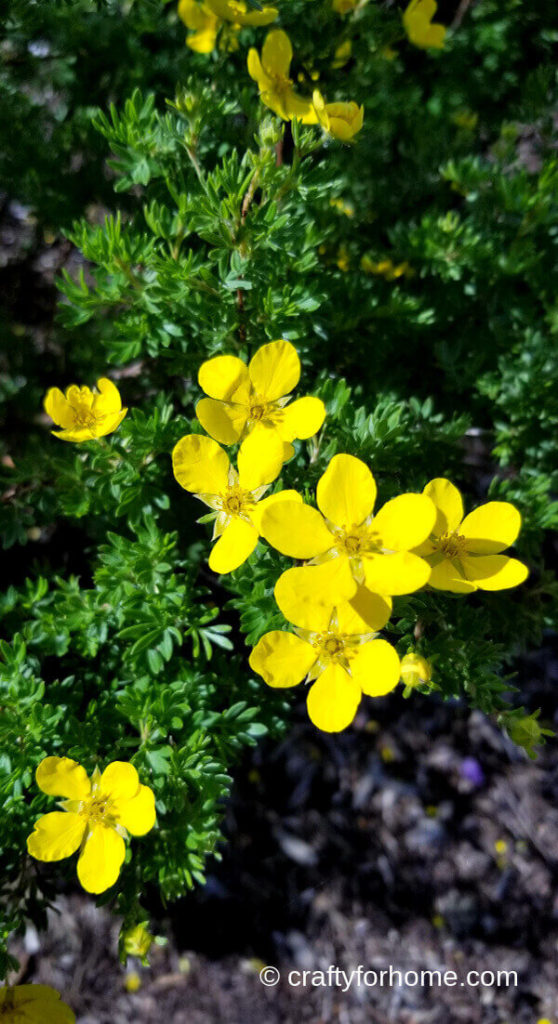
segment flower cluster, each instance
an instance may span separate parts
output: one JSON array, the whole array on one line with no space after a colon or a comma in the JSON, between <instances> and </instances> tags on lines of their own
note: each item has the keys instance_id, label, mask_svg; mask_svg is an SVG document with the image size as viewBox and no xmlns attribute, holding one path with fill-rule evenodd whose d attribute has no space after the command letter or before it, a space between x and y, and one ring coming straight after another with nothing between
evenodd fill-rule
<instances>
[{"instance_id":1,"label":"flower cluster","mask_svg":"<svg viewBox=\"0 0 558 1024\"><path fill-rule=\"evenodd\" d=\"M419 493L402 493L374 511L378 489L372 471L362 460L348 453L335 454L317 484L315 506L305 503L296 489L266 493L294 453L293 441L312 438L324 423L325 407L319 397L307 396L290 401L302 368L292 343L280 340L261 345L248 364L234 355L220 355L203 362L197 375L203 396L196 405L197 418L208 435L189 434L181 438L172 451L173 472L178 483L212 510L199 521L213 523L213 545L208 564L216 574L229 574L247 561L262 537L280 553L308 564L284 572L273 591L279 608L296 632L274 631L261 638L250 658L251 667L272 687L293 686L304 678L313 683L307 698L310 719L324 731L339 731L352 721L363 693L374 697L391 691L402 677L407 689L431 682L431 669L421 655L410 652L401 665L394 649L376 634L389 621L393 597L410 594L424 587L461 594L508 589L525 581L528 567L503 552L516 541L521 525L520 513L509 502L489 502L465 516L461 494L447 478L432 479ZM90 782L81 768L66 759L47 758L38 768L37 780L44 791L70 797L63 806L72 818L56 813L41 818L28 842L29 851L41 860L54 860L80 849L77 872L86 890L99 893L116 881L124 855L123 829L141 835L154 824L154 807L132 766L116 763ZM45 408L65 428L59 435L78 442L113 430L125 414L116 387L104 377L98 381L99 394L72 385L65 396L55 387L46 395ZM113 773L121 779L124 770L131 789L126 798L146 816L141 820L122 804L124 789L111 790ZM221 445L239 445L235 468Z\"/></svg>"},{"instance_id":2,"label":"flower cluster","mask_svg":"<svg viewBox=\"0 0 558 1024\"><path fill-rule=\"evenodd\" d=\"M297 118L305 124L320 123L328 134L344 142L350 141L362 128L364 112L355 102L326 103L318 90L314 92L312 99L303 97L294 90L290 73L293 51L289 38L283 30L274 29L266 36L260 56L255 48L251 48L248 55L248 73L257 82L262 102L286 122Z\"/></svg>"},{"instance_id":3,"label":"flower cluster","mask_svg":"<svg viewBox=\"0 0 558 1024\"><path fill-rule=\"evenodd\" d=\"M290 402L290 393L299 381L301 369L299 357L294 347L284 339L261 346L247 365L236 356L218 356L203 363L198 376L200 386L208 397L200 399L196 407L197 418L211 437L191 433L180 439L172 453L173 471L178 483L214 510L203 521L214 520L213 538L216 542L209 559L209 566L219 574L228 573L239 567L254 551L261 533L261 522L263 514L277 503L299 504L303 500L296 491L281 491L264 498L264 494L280 473L284 462L294 455L293 440L311 438L322 426L325 416L325 407L320 399L308 396ZM217 441L229 446L240 441L236 470Z\"/></svg>"},{"instance_id":4,"label":"flower cluster","mask_svg":"<svg viewBox=\"0 0 558 1024\"><path fill-rule=\"evenodd\" d=\"M178 15L190 31L186 41L187 45L196 52L206 54L213 51L217 43L218 36L222 32L220 46L224 49L234 49L238 44L236 37L239 30L245 26L255 27L269 25L278 17L278 9L271 7L264 7L260 10L248 11L246 3L242 0L179 0Z\"/></svg>"},{"instance_id":5,"label":"flower cluster","mask_svg":"<svg viewBox=\"0 0 558 1024\"><path fill-rule=\"evenodd\" d=\"M511 588L526 579L527 567L501 553L517 539L521 521L516 508L505 502L491 502L464 517L462 498L452 482L441 478L430 481L421 493L403 493L387 502L375 513L377 486L372 472L361 459L346 453L335 454L318 482L315 507L304 502L298 491L285 490L263 497L293 454L292 440L312 437L322 425L326 413L322 401L312 396L289 402L289 394L300 378L300 362L294 346L283 340L262 345L248 364L228 354L203 362L197 379L206 396L196 406L197 417L211 437L194 434L183 437L173 449L173 470L178 483L213 510L202 521L214 520L213 546L208 565L221 575L235 570L252 554L261 536L280 553L307 564L284 571L274 587L275 602L294 631L275 630L263 635L250 655L250 666L272 687L291 687L305 679L312 684L306 701L310 718L317 727L330 733L344 729L355 717L362 695L379 696L390 692L401 678L408 689L431 682L431 668L422 656L410 651L401 664L394 648L377 634L391 618L393 596L410 594L426 586L460 593ZM228 445L240 442L236 470L218 441Z\"/></svg>"}]
</instances>

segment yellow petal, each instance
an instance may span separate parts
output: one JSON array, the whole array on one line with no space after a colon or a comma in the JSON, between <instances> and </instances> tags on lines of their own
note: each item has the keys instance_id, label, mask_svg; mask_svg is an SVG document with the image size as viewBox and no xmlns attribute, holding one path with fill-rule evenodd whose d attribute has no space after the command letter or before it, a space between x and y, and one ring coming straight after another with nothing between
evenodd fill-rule
<instances>
[{"instance_id":1,"label":"yellow petal","mask_svg":"<svg viewBox=\"0 0 558 1024\"><path fill-rule=\"evenodd\" d=\"M521 526L521 517L519 512L511 503L495 501L481 506L466 516L458 532L467 539L466 549L469 553L488 554L495 554L502 551L514 543L519 533Z\"/></svg>"},{"instance_id":2,"label":"yellow petal","mask_svg":"<svg viewBox=\"0 0 558 1024\"><path fill-rule=\"evenodd\" d=\"M469 582L465 579L462 572L458 566L448 559L444 558L441 562L432 567L432 569L428 584L435 589L457 593L470 593L477 589L476 585Z\"/></svg>"},{"instance_id":3,"label":"yellow petal","mask_svg":"<svg viewBox=\"0 0 558 1024\"><path fill-rule=\"evenodd\" d=\"M379 538L380 546L393 551L407 551L424 542L433 529L436 518L436 510L434 505L428 497L420 494L408 493L399 496L386 503L374 518L372 525L373 530Z\"/></svg>"},{"instance_id":4,"label":"yellow petal","mask_svg":"<svg viewBox=\"0 0 558 1024\"><path fill-rule=\"evenodd\" d=\"M363 558L363 564L366 586L374 592L393 596L411 593L419 589L429 581L430 573L430 567L426 561L409 552L399 552L392 554L369 555Z\"/></svg>"},{"instance_id":5,"label":"yellow petal","mask_svg":"<svg viewBox=\"0 0 558 1024\"><path fill-rule=\"evenodd\" d=\"M52 434L60 439L70 442L78 443L95 440L98 435L92 428L79 428L77 429L68 429L61 431L52 431Z\"/></svg>"},{"instance_id":6,"label":"yellow petal","mask_svg":"<svg viewBox=\"0 0 558 1024\"><path fill-rule=\"evenodd\" d=\"M253 491L262 486L268 485L279 476L283 465L283 442L276 430L266 428L259 424L241 444L238 454L237 461L240 487L249 491Z\"/></svg>"},{"instance_id":7,"label":"yellow petal","mask_svg":"<svg viewBox=\"0 0 558 1024\"><path fill-rule=\"evenodd\" d=\"M196 52L203 54L211 53L215 47L217 36L217 23L208 25L205 29L197 31L187 37L186 42L189 48Z\"/></svg>"},{"instance_id":8,"label":"yellow petal","mask_svg":"<svg viewBox=\"0 0 558 1024\"><path fill-rule=\"evenodd\" d=\"M361 523L372 512L376 497L376 486L373 475L364 462L348 454L337 454L331 460L327 469L320 479L317 486L317 504L324 515L337 526L347 528Z\"/></svg>"},{"instance_id":9,"label":"yellow petal","mask_svg":"<svg viewBox=\"0 0 558 1024\"><path fill-rule=\"evenodd\" d=\"M249 26L259 27L268 25L277 19L279 11L275 8L267 7L260 11L252 11L235 18L238 24Z\"/></svg>"},{"instance_id":10,"label":"yellow petal","mask_svg":"<svg viewBox=\"0 0 558 1024\"><path fill-rule=\"evenodd\" d=\"M494 591L506 589L517 586L524 582L528 575L528 568L519 560L502 555L486 555L482 556L466 556L461 559L466 577L475 583L479 589L487 591Z\"/></svg>"},{"instance_id":11,"label":"yellow petal","mask_svg":"<svg viewBox=\"0 0 558 1024\"><path fill-rule=\"evenodd\" d=\"M324 576L323 565L290 568L278 578L274 591L275 599L279 608L288 621L301 628L319 632L328 629L334 606L341 597L333 593L329 579ZM354 592L354 582L350 578L351 592Z\"/></svg>"},{"instance_id":12,"label":"yellow petal","mask_svg":"<svg viewBox=\"0 0 558 1024\"><path fill-rule=\"evenodd\" d=\"M69 758L51 756L42 760L36 770L36 780L39 787L45 794L76 800L82 800L90 794L91 785L85 769L77 762Z\"/></svg>"},{"instance_id":13,"label":"yellow petal","mask_svg":"<svg viewBox=\"0 0 558 1024\"><path fill-rule=\"evenodd\" d=\"M429 26L424 36L422 45L426 48L432 48L441 49L443 48L446 32L446 28L442 24L434 23Z\"/></svg>"},{"instance_id":14,"label":"yellow petal","mask_svg":"<svg viewBox=\"0 0 558 1024\"><path fill-rule=\"evenodd\" d=\"M48 862L63 859L73 854L80 846L86 827L85 819L77 813L58 811L44 815L34 824L34 831L27 839L27 849L30 855L39 860Z\"/></svg>"},{"instance_id":15,"label":"yellow petal","mask_svg":"<svg viewBox=\"0 0 558 1024\"><path fill-rule=\"evenodd\" d=\"M50 389L47 393L44 400L44 409L48 416L58 425L64 428L71 428L75 422L75 414L73 409L60 389L55 387Z\"/></svg>"},{"instance_id":16,"label":"yellow petal","mask_svg":"<svg viewBox=\"0 0 558 1024\"><path fill-rule=\"evenodd\" d=\"M272 89L260 91L260 99L268 108L285 121L290 121L290 116L287 112L282 94L275 93Z\"/></svg>"},{"instance_id":17,"label":"yellow petal","mask_svg":"<svg viewBox=\"0 0 558 1024\"><path fill-rule=\"evenodd\" d=\"M293 54L291 43L286 33L281 30L272 30L267 35L262 48L262 64L265 71L272 76L278 76L288 78L288 75Z\"/></svg>"},{"instance_id":18,"label":"yellow petal","mask_svg":"<svg viewBox=\"0 0 558 1024\"><path fill-rule=\"evenodd\" d=\"M209 398L203 398L196 404L196 415L199 421L208 434L219 442L228 445L235 443L239 440L245 427L247 418L247 411L244 406L225 403Z\"/></svg>"},{"instance_id":19,"label":"yellow petal","mask_svg":"<svg viewBox=\"0 0 558 1024\"><path fill-rule=\"evenodd\" d=\"M204 362L201 366L198 373L198 381L201 388L209 397L223 401L231 401L239 392L246 395L249 382L247 365L236 356L224 355L215 357Z\"/></svg>"},{"instance_id":20,"label":"yellow petal","mask_svg":"<svg viewBox=\"0 0 558 1024\"><path fill-rule=\"evenodd\" d=\"M336 664L330 664L313 685L308 695L307 702L308 714L314 725L321 730L329 733L338 732L346 728L353 720L361 700L361 689L359 684L347 674L345 670Z\"/></svg>"},{"instance_id":21,"label":"yellow petal","mask_svg":"<svg viewBox=\"0 0 558 1024\"><path fill-rule=\"evenodd\" d=\"M248 73L258 84L261 93L272 88L273 82L263 69L258 52L255 48L251 48L248 53L247 64Z\"/></svg>"},{"instance_id":22,"label":"yellow petal","mask_svg":"<svg viewBox=\"0 0 558 1024\"><path fill-rule=\"evenodd\" d=\"M144 835L152 829L156 822L155 801L154 794L150 788L141 784L135 795L130 799L119 801L118 812L118 820L132 835L139 836Z\"/></svg>"},{"instance_id":23,"label":"yellow petal","mask_svg":"<svg viewBox=\"0 0 558 1024\"><path fill-rule=\"evenodd\" d=\"M247 11L246 4L235 0L206 0L209 6L222 20L230 22L236 25L260 26L268 24L276 19L278 12L275 8L267 7L260 11Z\"/></svg>"},{"instance_id":24,"label":"yellow petal","mask_svg":"<svg viewBox=\"0 0 558 1024\"><path fill-rule=\"evenodd\" d=\"M302 498L300 494L293 490L282 490L259 501L255 507L250 513L250 518L257 530L261 535L261 519L266 510L277 502L288 501L302 504Z\"/></svg>"},{"instance_id":25,"label":"yellow petal","mask_svg":"<svg viewBox=\"0 0 558 1024\"><path fill-rule=\"evenodd\" d=\"M398 684L400 677L400 659L394 647L383 639L375 639L359 647L356 655L350 662L351 673L363 692L369 696L376 697L383 696L393 690Z\"/></svg>"},{"instance_id":26,"label":"yellow petal","mask_svg":"<svg viewBox=\"0 0 558 1024\"><path fill-rule=\"evenodd\" d=\"M0 989L0 1018L7 1024L75 1024L75 1015L68 1005L61 1001L60 993L49 986L34 984L18 985L9 989ZM7 998L8 992L16 1013L14 1017L7 1009Z\"/></svg>"},{"instance_id":27,"label":"yellow petal","mask_svg":"<svg viewBox=\"0 0 558 1024\"><path fill-rule=\"evenodd\" d=\"M179 0L177 11L178 16L188 28L193 30L204 29L206 26L208 17L201 3L196 0Z\"/></svg>"},{"instance_id":28,"label":"yellow petal","mask_svg":"<svg viewBox=\"0 0 558 1024\"><path fill-rule=\"evenodd\" d=\"M80 883L87 892L97 894L105 891L114 885L118 878L125 855L125 843L121 836L111 828L96 823L88 834L77 864L77 872Z\"/></svg>"},{"instance_id":29,"label":"yellow petal","mask_svg":"<svg viewBox=\"0 0 558 1024\"><path fill-rule=\"evenodd\" d=\"M425 486L423 493L433 501L437 511L437 515L434 532L438 537L447 532L453 532L462 521L464 513L462 497L458 489L447 478L435 478Z\"/></svg>"},{"instance_id":30,"label":"yellow petal","mask_svg":"<svg viewBox=\"0 0 558 1024\"><path fill-rule=\"evenodd\" d=\"M98 419L96 424L92 431L96 438L105 436L115 431L127 414L127 408L123 408L120 412L109 414Z\"/></svg>"},{"instance_id":31,"label":"yellow petal","mask_svg":"<svg viewBox=\"0 0 558 1024\"><path fill-rule=\"evenodd\" d=\"M294 346L287 341L282 340L272 342L260 347L251 360L249 366L249 374L254 391L267 402L272 402L286 395L296 387L300 377L300 361ZM284 34L277 32L268 35Z\"/></svg>"},{"instance_id":32,"label":"yellow petal","mask_svg":"<svg viewBox=\"0 0 558 1024\"><path fill-rule=\"evenodd\" d=\"M100 394L94 395L92 409L95 415L100 416L104 416L119 413L122 407L121 397L118 389L114 383L108 378L100 378L97 382L97 387Z\"/></svg>"},{"instance_id":33,"label":"yellow petal","mask_svg":"<svg viewBox=\"0 0 558 1024\"><path fill-rule=\"evenodd\" d=\"M218 494L227 488L230 462L227 455L213 439L200 435L185 435L175 446L172 453L173 471L178 483L185 489L194 493Z\"/></svg>"},{"instance_id":34,"label":"yellow petal","mask_svg":"<svg viewBox=\"0 0 558 1024\"><path fill-rule=\"evenodd\" d=\"M299 399L290 404L284 409L282 421L279 428L282 436L285 440L290 441L297 439L305 440L315 435L321 427L325 419L326 411L324 403L318 398L308 396Z\"/></svg>"},{"instance_id":35,"label":"yellow petal","mask_svg":"<svg viewBox=\"0 0 558 1024\"><path fill-rule=\"evenodd\" d=\"M373 593L364 586L358 586L355 594L348 600L340 602L337 606L338 633L360 635L383 628L389 619L392 609L392 603L389 597Z\"/></svg>"},{"instance_id":36,"label":"yellow petal","mask_svg":"<svg viewBox=\"0 0 558 1024\"><path fill-rule=\"evenodd\" d=\"M99 793L115 800L129 800L137 794L140 784L138 774L134 766L128 762L116 761L109 764L102 774L99 783Z\"/></svg>"},{"instance_id":37,"label":"yellow petal","mask_svg":"<svg viewBox=\"0 0 558 1024\"><path fill-rule=\"evenodd\" d=\"M94 400L94 395L90 388L86 386L70 385L66 390L66 397L69 403L75 407L82 405L91 410Z\"/></svg>"},{"instance_id":38,"label":"yellow petal","mask_svg":"<svg viewBox=\"0 0 558 1024\"><path fill-rule=\"evenodd\" d=\"M280 502L267 509L261 519L261 531L266 540L274 547L282 553L298 559L312 558L330 549L334 543L334 537L327 528L320 513L315 509L307 505L293 502Z\"/></svg>"},{"instance_id":39,"label":"yellow petal","mask_svg":"<svg viewBox=\"0 0 558 1024\"><path fill-rule=\"evenodd\" d=\"M263 636L251 653L249 663L252 670L262 676L264 680L269 686L281 688L295 686L307 675L316 660L316 653L312 646L294 634L282 631L272 631Z\"/></svg>"},{"instance_id":40,"label":"yellow petal","mask_svg":"<svg viewBox=\"0 0 558 1024\"><path fill-rule=\"evenodd\" d=\"M258 540L258 532L252 523L247 522L239 518L233 518L227 525L211 551L208 564L213 571L219 574L226 574L238 568L250 555L256 547Z\"/></svg>"},{"instance_id":41,"label":"yellow petal","mask_svg":"<svg viewBox=\"0 0 558 1024\"><path fill-rule=\"evenodd\" d=\"M284 92L284 107L287 120L297 119L301 120L303 124L314 124L318 123L318 116L311 99L299 96L291 87Z\"/></svg>"}]
</instances>

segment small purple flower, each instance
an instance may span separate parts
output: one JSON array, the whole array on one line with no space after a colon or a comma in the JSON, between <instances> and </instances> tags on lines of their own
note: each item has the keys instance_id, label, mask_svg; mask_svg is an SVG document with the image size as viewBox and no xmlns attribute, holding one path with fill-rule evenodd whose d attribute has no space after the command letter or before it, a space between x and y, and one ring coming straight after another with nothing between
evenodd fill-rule
<instances>
[{"instance_id":1,"label":"small purple flower","mask_svg":"<svg viewBox=\"0 0 558 1024\"><path fill-rule=\"evenodd\" d=\"M460 764L460 775L472 785L477 788L482 786L485 782L485 776L482 767L476 758L472 757L465 757Z\"/></svg>"}]
</instances>

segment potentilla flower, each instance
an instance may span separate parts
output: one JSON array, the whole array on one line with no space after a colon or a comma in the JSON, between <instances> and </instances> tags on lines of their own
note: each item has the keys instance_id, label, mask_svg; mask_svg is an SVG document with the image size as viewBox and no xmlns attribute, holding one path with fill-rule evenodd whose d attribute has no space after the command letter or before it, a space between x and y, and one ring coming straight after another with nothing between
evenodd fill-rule
<instances>
[{"instance_id":1,"label":"potentilla flower","mask_svg":"<svg viewBox=\"0 0 558 1024\"><path fill-rule=\"evenodd\" d=\"M320 511L305 504L285 502L267 510L262 518L262 534L271 545L284 554L297 559L308 559L329 565L331 573L351 578L376 594L399 595L413 592L426 584L430 574L430 565L410 550L417 547L417 537L426 539L434 526L436 511L432 501L424 495L409 493L401 495L388 502L373 516L377 490L373 475L364 462L348 454L340 454L333 457L317 486L317 503Z\"/></svg>"},{"instance_id":2,"label":"potentilla flower","mask_svg":"<svg viewBox=\"0 0 558 1024\"><path fill-rule=\"evenodd\" d=\"M261 58L253 47L249 51L247 65L250 76L258 83L261 101L286 122L296 118L307 124L315 124L318 119L311 100L300 96L294 91L289 74L293 53L289 38L284 31L275 29L269 32L262 47Z\"/></svg>"},{"instance_id":3,"label":"potentilla flower","mask_svg":"<svg viewBox=\"0 0 558 1024\"><path fill-rule=\"evenodd\" d=\"M478 508L465 517L461 493L447 478L437 478L427 483L423 493L431 499L436 507L437 516L430 538L415 550L432 566L429 584L436 589L468 594L477 589L491 591L506 589L522 584L528 575L528 569L522 562L500 553L515 542L521 527L521 514L511 503L497 501L488 503Z\"/></svg>"},{"instance_id":4,"label":"potentilla flower","mask_svg":"<svg viewBox=\"0 0 558 1024\"><path fill-rule=\"evenodd\" d=\"M431 22L438 8L435 0L411 0L403 15L403 24L409 40L418 47L426 49L431 48L442 49L447 29L443 25Z\"/></svg>"},{"instance_id":5,"label":"potentilla flower","mask_svg":"<svg viewBox=\"0 0 558 1024\"><path fill-rule=\"evenodd\" d=\"M283 462L283 444L276 432L263 430L246 438L238 452L238 472L234 470L225 451L213 439L200 435L186 435L176 444L172 454L174 476L180 485L214 510L214 528L213 539L218 539L209 558L209 567L218 574L228 573L239 567L255 549L261 532L260 523L263 512L274 504L286 500L293 504L303 501L296 491L282 491L261 500L271 482L279 475Z\"/></svg>"},{"instance_id":6,"label":"potentilla flower","mask_svg":"<svg viewBox=\"0 0 558 1024\"><path fill-rule=\"evenodd\" d=\"M27 839L27 851L38 860L49 862L66 858L79 850L77 872L80 883L87 892L98 894L110 888L117 880L125 856L127 835L142 836L152 829L156 820L154 794L150 788L140 783L136 769L128 762L114 761L101 773L96 767L90 780L83 766L69 758L52 756L42 760L36 771L36 783L45 794L66 798L59 804L64 810L45 814L35 823L34 831Z\"/></svg>"},{"instance_id":7,"label":"potentilla flower","mask_svg":"<svg viewBox=\"0 0 558 1024\"><path fill-rule=\"evenodd\" d=\"M70 385L65 394L57 387L49 389L44 401L44 407L46 412L56 424L64 429L52 432L55 436L66 441L77 442L93 440L115 431L127 413L127 408L122 408L120 393L112 381L106 378L102 378L97 381L98 393L85 386Z\"/></svg>"},{"instance_id":8,"label":"potentilla flower","mask_svg":"<svg viewBox=\"0 0 558 1024\"><path fill-rule=\"evenodd\" d=\"M367 273L384 277L389 281L396 280L403 276L410 277L414 273L407 260L395 266L390 258L378 261L375 261L365 254L361 259L360 263L361 269Z\"/></svg>"},{"instance_id":9,"label":"potentilla flower","mask_svg":"<svg viewBox=\"0 0 558 1024\"><path fill-rule=\"evenodd\" d=\"M351 58L352 52L352 44L351 40L346 40L337 46L334 52L334 58L331 64L332 69L339 69L345 66Z\"/></svg>"},{"instance_id":10,"label":"potentilla flower","mask_svg":"<svg viewBox=\"0 0 558 1024\"><path fill-rule=\"evenodd\" d=\"M363 124L364 108L353 102L335 102L326 104L320 92L316 89L313 94L313 104L320 124L329 135L343 142L350 142L361 129Z\"/></svg>"},{"instance_id":11,"label":"potentilla flower","mask_svg":"<svg viewBox=\"0 0 558 1024\"><path fill-rule=\"evenodd\" d=\"M195 0L179 0L178 9L178 15L185 25L191 31L186 40L187 45L196 52L206 54L212 52L215 47L218 33L223 22L206 3Z\"/></svg>"},{"instance_id":12,"label":"potentilla flower","mask_svg":"<svg viewBox=\"0 0 558 1024\"><path fill-rule=\"evenodd\" d=\"M269 686L281 688L295 686L304 679L312 683L307 699L308 714L314 725L326 732L340 732L351 723L357 711L363 693L369 696L383 696L395 688L400 677L400 663L396 651L387 641L377 638L377 631L387 622L391 608L390 603L360 586L352 598L328 605L323 598L324 589L327 585L322 566L289 569L278 579L275 589L276 600L286 619L296 627L294 633L278 630L265 634L252 651L249 661L251 668L261 676Z\"/></svg>"},{"instance_id":13,"label":"potentilla flower","mask_svg":"<svg viewBox=\"0 0 558 1024\"><path fill-rule=\"evenodd\" d=\"M410 652L401 659L401 678L405 686L412 688L430 682L432 675L431 667L428 661L420 655L414 652Z\"/></svg>"},{"instance_id":14,"label":"potentilla flower","mask_svg":"<svg viewBox=\"0 0 558 1024\"><path fill-rule=\"evenodd\" d=\"M49 986L34 984L7 986L0 988L0 1021L4 1024L75 1024L75 1015L68 1005L62 1001L59 993Z\"/></svg>"},{"instance_id":15,"label":"potentilla flower","mask_svg":"<svg viewBox=\"0 0 558 1024\"><path fill-rule=\"evenodd\" d=\"M237 26L250 26L255 27L268 25L278 17L278 10L272 6L264 7L260 10L248 10L245 0L206 0L207 4L216 15L222 20Z\"/></svg>"},{"instance_id":16,"label":"potentilla flower","mask_svg":"<svg viewBox=\"0 0 558 1024\"><path fill-rule=\"evenodd\" d=\"M309 439L321 428L325 417L325 406L320 399L308 396L289 403L290 393L298 384L301 370L300 360L294 346L287 341L282 340L269 343L259 348L248 365L236 356L218 356L203 363L198 376L200 387L210 397L200 400L196 407L196 415L207 433L220 442L228 445L236 442L257 428L265 427L276 432L284 443L284 459L290 458L294 451L290 443L295 439Z\"/></svg>"}]
</instances>

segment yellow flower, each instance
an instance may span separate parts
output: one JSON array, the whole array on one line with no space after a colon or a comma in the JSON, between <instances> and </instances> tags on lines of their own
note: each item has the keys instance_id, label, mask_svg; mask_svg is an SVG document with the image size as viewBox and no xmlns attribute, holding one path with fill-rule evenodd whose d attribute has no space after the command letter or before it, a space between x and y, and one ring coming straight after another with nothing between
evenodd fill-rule
<instances>
[{"instance_id":1,"label":"yellow flower","mask_svg":"<svg viewBox=\"0 0 558 1024\"><path fill-rule=\"evenodd\" d=\"M363 124L364 108L353 102L338 102L326 104L320 92L316 89L313 94L313 104L318 120L326 132L340 141L350 142L361 129Z\"/></svg>"},{"instance_id":2,"label":"yellow flower","mask_svg":"<svg viewBox=\"0 0 558 1024\"><path fill-rule=\"evenodd\" d=\"M426 683L430 681L432 676L431 667L428 661L420 655L410 652L404 656L401 662L401 679L406 686L412 688Z\"/></svg>"},{"instance_id":3,"label":"yellow flower","mask_svg":"<svg viewBox=\"0 0 558 1024\"><path fill-rule=\"evenodd\" d=\"M354 218L354 208L352 204L346 202L340 197L330 198L330 205L338 210L348 218Z\"/></svg>"},{"instance_id":4,"label":"yellow flower","mask_svg":"<svg viewBox=\"0 0 558 1024\"><path fill-rule=\"evenodd\" d=\"M136 769L129 763L118 761L110 763L101 775L97 767L90 780L84 768L76 762L66 757L47 757L41 761L36 771L36 783L45 794L66 798L59 805L64 809L44 815L35 823L34 831L27 839L27 851L38 860L49 862L66 858L79 850L77 872L80 883L86 891L97 894L109 889L117 880L125 855L125 838L129 832L135 836L144 835L153 828L156 819L154 797L150 788L140 783Z\"/></svg>"},{"instance_id":5,"label":"yellow flower","mask_svg":"<svg viewBox=\"0 0 558 1024\"><path fill-rule=\"evenodd\" d=\"M222 21L206 3L195 0L179 0L178 9L178 15L191 32L186 39L187 45L196 52L206 54L212 52L215 47L218 32Z\"/></svg>"},{"instance_id":6,"label":"yellow flower","mask_svg":"<svg viewBox=\"0 0 558 1024\"><path fill-rule=\"evenodd\" d=\"M295 348L289 342L282 340L269 343L259 348L247 366L240 358L232 356L218 356L203 363L198 376L200 387L210 397L200 400L196 407L196 415L207 433L223 444L233 444L256 428L263 427L274 430L284 442L284 460L293 455L292 440L310 438L321 428L325 417L325 406L320 399L308 396L289 403L289 394L296 386L300 377L300 361Z\"/></svg>"},{"instance_id":7,"label":"yellow flower","mask_svg":"<svg viewBox=\"0 0 558 1024\"><path fill-rule=\"evenodd\" d=\"M390 603L360 586L351 600L340 600L334 605L316 599L328 586L322 566L289 569L279 579L275 588L276 600L286 619L296 627L296 632L273 631L264 635L253 650L249 660L250 666L272 687L291 687L306 679L313 683L307 697L308 714L314 725L325 732L337 732L346 728L355 716L363 693L372 696L382 696L393 690L399 681L400 665L396 651L387 641L377 638L376 631L386 623L390 613Z\"/></svg>"},{"instance_id":8,"label":"yellow flower","mask_svg":"<svg viewBox=\"0 0 558 1024\"><path fill-rule=\"evenodd\" d=\"M365 255L361 259L360 265L362 270L368 273L385 277L385 279L390 281L395 280L402 276L409 277L413 275L413 271L408 262L404 261L398 265L394 265L391 259L387 259L375 262L369 257Z\"/></svg>"},{"instance_id":9,"label":"yellow flower","mask_svg":"<svg viewBox=\"0 0 558 1024\"><path fill-rule=\"evenodd\" d=\"M447 29L442 25L431 21L437 10L437 3L433 0L411 0L403 15L403 24L409 40L418 47L426 49L431 48L442 49Z\"/></svg>"},{"instance_id":10,"label":"yellow flower","mask_svg":"<svg viewBox=\"0 0 558 1024\"><path fill-rule=\"evenodd\" d=\"M317 124L317 116L311 101L298 95L292 87L292 80L288 77L293 54L291 43L285 32L281 30L272 30L267 35L262 48L261 60L255 48L250 49L247 62L248 72L258 85L262 102L286 122L295 118L306 124Z\"/></svg>"},{"instance_id":11,"label":"yellow flower","mask_svg":"<svg viewBox=\"0 0 558 1024\"><path fill-rule=\"evenodd\" d=\"M75 1024L75 1015L68 1005L61 1001L59 993L49 986L34 984L28 984L11 987L1 987L0 992L0 1019L3 1024Z\"/></svg>"},{"instance_id":12,"label":"yellow flower","mask_svg":"<svg viewBox=\"0 0 558 1024\"><path fill-rule=\"evenodd\" d=\"M339 269L344 273L348 272L350 265L350 256L347 247L343 244L339 247L337 255L336 262Z\"/></svg>"},{"instance_id":13,"label":"yellow flower","mask_svg":"<svg viewBox=\"0 0 558 1024\"><path fill-rule=\"evenodd\" d=\"M278 10L273 7L263 7L261 11L255 10L248 11L247 4L242 0L206 0L207 4L217 17L222 20L238 26L264 26L273 22L278 17Z\"/></svg>"},{"instance_id":14,"label":"yellow flower","mask_svg":"<svg viewBox=\"0 0 558 1024\"><path fill-rule=\"evenodd\" d=\"M411 493L403 494L387 502L376 515L372 515L377 490L373 475L364 462L348 454L340 454L333 457L317 486L317 503L320 511L305 504L297 504L287 501L266 511L262 519L262 534L280 552L296 559L310 559L329 566L332 574L365 585L376 594L399 595L413 592L426 584L430 574L429 564L410 551L428 537L435 523L436 509L427 496Z\"/></svg>"},{"instance_id":15,"label":"yellow flower","mask_svg":"<svg viewBox=\"0 0 558 1024\"><path fill-rule=\"evenodd\" d=\"M416 550L432 567L429 584L436 589L464 593L480 590L493 591L510 588L519 585L527 578L528 570L524 563L500 553L516 541L521 525L521 515L512 504L505 502L490 502L478 508L465 517L461 494L451 482L444 478L437 478L427 483L423 493L433 501L437 511L437 517L431 537Z\"/></svg>"},{"instance_id":16,"label":"yellow flower","mask_svg":"<svg viewBox=\"0 0 558 1024\"><path fill-rule=\"evenodd\" d=\"M102 378L97 381L98 394L85 386L72 385L67 388L65 396L57 387L49 389L44 401L44 407L46 412L56 424L64 429L52 432L56 437L67 441L78 442L92 440L106 435L116 430L128 411L127 408L122 409L121 397L117 388L108 378Z\"/></svg>"},{"instance_id":17,"label":"yellow flower","mask_svg":"<svg viewBox=\"0 0 558 1024\"><path fill-rule=\"evenodd\" d=\"M250 555L256 547L260 533L260 522L263 512L274 504L287 500L291 504L302 500L296 491L283 491L260 500L270 484L280 473L283 461L283 444L275 431L261 430L245 439L238 452L238 474L231 466L226 452L212 439L201 435L186 435L176 445L172 453L173 471L178 483L214 510L214 539L218 538L209 558L209 567L218 574L228 573L239 567Z\"/></svg>"},{"instance_id":18,"label":"yellow flower","mask_svg":"<svg viewBox=\"0 0 558 1024\"><path fill-rule=\"evenodd\" d=\"M338 69L346 65L350 59L352 52L352 42L349 38L337 46L334 52L334 58L331 64L332 69Z\"/></svg>"}]
</instances>

